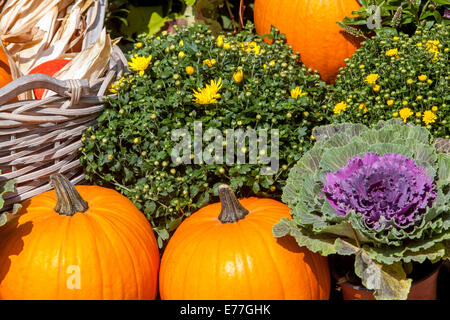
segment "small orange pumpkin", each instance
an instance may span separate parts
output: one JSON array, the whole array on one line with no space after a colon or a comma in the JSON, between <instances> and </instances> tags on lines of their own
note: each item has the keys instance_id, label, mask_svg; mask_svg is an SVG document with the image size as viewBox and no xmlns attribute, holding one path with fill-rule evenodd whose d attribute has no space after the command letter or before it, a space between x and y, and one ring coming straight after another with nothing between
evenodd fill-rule
<instances>
[{"instance_id":1,"label":"small orange pumpkin","mask_svg":"<svg viewBox=\"0 0 450 320\"><path fill-rule=\"evenodd\" d=\"M256 31L260 34L268 34L272 25L286 35L287 43L291 45L295 51L299 51L301 61L308 67L318 71L325 82L333 84L340 68L345 66L344 60L350 57L360 45L361 40L345 32L336 22L342 21L344 17L352 15L352 11L357 11L361 7L357 0L255 0L254 9L254 20Z\"/></svg>"},{"instance_id":2,"label":"small orange pumpkin","mask_svg":"<svg viewBox=\"0 0 450 320\"><path fill-rule=\"evenodd\" d=\"M60 70L67 64L72 60L66 59L55 59L53 60L47 61L37 66L30 71L29 70L29 74L38 73L40 73L45 74L49 76L53 76L54 74ZM38 88L33 90L36 99L41 99L44 94L45 90L46 89L40 88Z\"/></svg>"},{"instance_id":3,"label":"small orange pumpkin","mask_svg":"<svg viewBox=\"0 0 450 320\"><path fill-rule=\"evenodd\" d=\"M0 45L0 88L4 86L13 80L11 74L8 58L2 47Z\"/></svg>"},{"instance_id":4,"label":"small orange pumpkin","mask_svg":"<svg viewBox=\"0 0 450 320\"><path fill-rule=\"evenodd\" d=\"M221 202L209 205L201 209L183 221L169 241L161 261L159 282L161 299L192 299L196 300L213 299L249 300L282 299L328 299L330 292L330 277L327 259L303 247L299 247L293 238L276 239L272 233L272 227L283 217L290 217L289 207L272 199L263 199L254 197L237 200L232 190L225 184L218 189Z\"/></svg>"},{"instance_id":5,"label":"small orange pumpkin","mask_svg":"<svg viewBox=\"0 0 450 320\"><path fill-rule=\"evenodd\" d=\"M114 190L96 186L72 186L66 178L59 173L50 177L54 190L42 193L24 202L17 219L0 228L0 299L155 299L157 292L157 275L159 267L159 255L158 248L152 228L142 213L135 207L131 201Z\"/></svg>"}]
</instances>

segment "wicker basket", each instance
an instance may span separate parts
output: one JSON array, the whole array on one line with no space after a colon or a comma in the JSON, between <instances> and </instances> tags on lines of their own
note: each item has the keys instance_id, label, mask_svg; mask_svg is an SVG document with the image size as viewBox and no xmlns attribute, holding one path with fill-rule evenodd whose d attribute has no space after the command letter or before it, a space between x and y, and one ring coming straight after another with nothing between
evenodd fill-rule
<instances>
[{"instance_id":1,"label":"wicker basket","mask_svg":"<svg viewBox=\"0 0 450 320\"><path fill-rule=\"evenodd\" d=\"M4 195L5 203L3 210L8 210L15 204L52 188L49 183L49 175L58 172L64 174L73 184L80 183L84 178L84 174L80 164L78 150L82 145L80 139L82 134L87 127L95 124L95 119L104 108L103 102L107 88L112 81L126 69L126 60L119 48L114 46L110 57L109 68L104 76L91 84L86 78L62 81L42 74L35 74L27 75L13 81L0 89L0 171L0 184L11 179L16 179L16 188L15 193ZM91 26L83 44L84 49L96 40L102 29L106 4L106 1L96 1L86 14ZM36 88L47 88L58 94L42 100L23 100L11 103L6 103L18 95Z\"/></svg>"}]
</instances>

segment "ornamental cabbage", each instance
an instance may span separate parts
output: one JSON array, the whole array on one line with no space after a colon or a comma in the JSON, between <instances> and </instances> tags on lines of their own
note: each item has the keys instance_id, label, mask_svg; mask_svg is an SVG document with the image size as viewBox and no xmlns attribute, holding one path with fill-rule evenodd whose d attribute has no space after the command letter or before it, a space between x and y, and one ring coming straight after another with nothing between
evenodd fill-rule
<instances>
[{"instance_id":1,"label":"ornamental cabbage","mask_svg":"<svg viewBox=\"0 0 450 320\"><path fill-rule=\"evenodd\" d=\"M292 219L283 218L272 230L276 238L289 234L297 239L298 244L326 256L331 254L346 255L355 255L354 271L367 289L374 290L374 296L378 299L407 299L412 280L408 279L403 265L413 262L422 263L428 259L433 262L448 258L450 250L450 157L442 143L431 143L431 133L424 127L406 124L398 120L381 121L372 129L364 125L347 123L327 125L314 129L313 134L317 141L313 148L306 152L290 172L283 194L282 199L291 209Z\"/></svg>"},{"instance_id":2,"label":"ornamental cabbage","mask_svg":"<svg viewBox=\"0 0 450 320\"><path fill-rule=\"evenodd\" d=\"M431 207L436 195L434 191L435 187L430 176L426 175L426 168L419 168L413 160L399 154L389 153L380 157L377 153L368 153L361 156L356 156L348 160L348 165L335 172L328 173L324 185L323 193L338 215L344 216L353 209L361 215L364 220L366 227L379 231L392 226L397 229L411 230L421 224L426 208Z\"/></svg>"}]
</instances>

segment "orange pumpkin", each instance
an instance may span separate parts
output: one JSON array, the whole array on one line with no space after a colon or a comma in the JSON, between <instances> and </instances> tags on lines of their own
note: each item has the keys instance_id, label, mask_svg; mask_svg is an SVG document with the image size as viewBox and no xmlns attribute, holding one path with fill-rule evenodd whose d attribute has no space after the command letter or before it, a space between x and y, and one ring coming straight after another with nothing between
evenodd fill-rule
<instances>
[{"instance_id":1,"label":"orange pumpkin","mask_svg":"<svg viewBox=\"0 0 450 320\"><path fill-rule=\"evenodd\" d=\"M30 71L29 70L29 74L38 73L40 73L45 74L49 76L53 76L57 71L61 70L64 66L70 62L70 60L66 59L55 59L43 63L37 66ZM45 90L46 89L40 88L38 88L33 90L36 99L41 99L44 94Z\"/></svg>"},{"instance_id":2,"label":"orange pumpkin","mask_svg":"<svg viewBox=\"0 0 450 320\"><path fill-rule=\"evenodd\" d=\"M311 252L303 247L299 247L293 238L276 239L272 234L272 227L283 217L290 217L288 206L275 200L251 197L237 200L232 190L225 184L219 187L220 203L211 204L201 209L182 222L170 240L165 250L161 261L159 282L161 299L185 299L214 300L229 299L233 300L274 299L328 299L330 292L330 277L328 264L326 258Z\"/></svg>"},{"instance_id":3,"label":"orange pumpkin","mask_svg":"<svg viewBox=\"0 0 450 320\"><path fill-rule=\"evenodd\" d=\"M0 299L155 299L157 292L157 275L159 267L159 252L152 228L142 213L135 207L131 201L114 190L96 186L81 186L73 187L64 176L57 174L51 176L51 181L55 189L38 195L24 202L17 219L0 228Z\"/></svg>"},{"instance_id":4,"label":"orange pumpkin","mask_svg":"<svg viewBox=\"0 0 450 320\"><path fill-rule=\"evenodd\" d=\"M7 56L3 49L3 48L0 47L0 88L4 86L13 80L11 74L9 63Z\"/></svg>"},{"instance_id":5,"label":"orange pumpkin","mask_svg":"<svg viewBox=\"0 0 450 320\"><path fill-rule=\"evenodd\" d=\"M255 0L254 9L254 20L256 31L260 34L268 34L272 25L286 35L287 43L291 45L295 51L299 51L301 61L308 67L318 71L325 82L333 84L340 68L345 66L344 60L350 57L360 45L360 40L348 34L336 23L360 8L360 4L355 0Z\"/></svg>"}]
</instances>

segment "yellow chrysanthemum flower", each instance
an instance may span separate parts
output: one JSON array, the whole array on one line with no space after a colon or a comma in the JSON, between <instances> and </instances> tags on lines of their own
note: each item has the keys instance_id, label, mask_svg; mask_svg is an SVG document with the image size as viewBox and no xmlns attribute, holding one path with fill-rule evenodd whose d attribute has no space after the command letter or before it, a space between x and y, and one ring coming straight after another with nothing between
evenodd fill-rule
<instances>
[{"instance_id":1,"label":"yellow chrysanthemum flower","mask_svg":"<svg viewBox=\"0 0 450 320\"><path fill-rule=\"evenodd\" d=\"M392 106L394 104L394 100L391 99L386 102L388 106Z\"/></svg>"},{"instance_id":2,"label":"yellow chrysanthemum flower","mask_svg":"<svg viewBox=\"0 0 450 320\"><path fill-rule=\"evenodd\" d=\"M375 84L379 77L379 75L377 74L371 74L367 75L365 80L363 80L369 84Z\"/></svg>"},{"instance_id":3,"label":"yellow chrysanthemum flower","mask_svg":"<svg viewBox=\"0 0 450 320\"><path fill-rule=\"evenodd\" d=\"M198 88L197 92L194 88L193 93L194 97L193 101L195 102L203 105L215 103L221 96L218 92L222 86L221 79L221 78L216 82L215 80L211 80L210 85L207 84L205 88Z\"/></svg>"},{"instance_id":4,"label":"yellow chrysanthemum flower","mask_svg":"<svg viewBox=\"0 0 450 320\"><path fill-rule=\"evenodd\" d=\"M135 45L136 48L141 48L143 46L142 42L137 42Z\"/></svg>"},{"instance_id":5,"label":"yellow chrysanthemum flower","mask_svg":"<svg viewBox=\"0 0 450 320\"><path fill-rule=\"evenodd\" d=\"M290 93L292 98L297 99L295 98L301 97L308 94L307 92L303 92L302 89L301 89L297 86L296 88L292 89L291 89Z\"/></svg>"},{"instance_id":6,"label":"yellow chrysanthemum flower","mask_svg":"<svg viewBox=\"0 0 450 320\"><path fill-rule=\"evenodd\" d=\"M182 51L181 50L178 54L178 57L182 59L183 58L185 57L185 53Z\"/></svg>"},{"instance_id":7,"label":"yellow chrysanthemum flower","mask_svg":"<svg viewBox=\"0 0 450 320\"><path fill-rule=\"evenodd\" d=\"M391 49L386 52L386 56L392 57L393 56L397 56L398 54L398 49L396 48L392 49Z\"/></svg>"},{"instance_id":8,"label":"yellow chrysanthemum flower","mask_svg":"<svg viewBox=\"0 0 450 320\"><path fill-rule=\"evenodd\" d=\"M433 112L429 110L427 110L423 113L423 117L422 119L425 124L428 125L435 122L437 118L437 115Z\"/></svg>"},{"instance_id":9,"label":"yellow chrysanthemum flower","mask_svg":"<svg viewBox=\"0 0 450 320\"><path fill-rule=\"evenodd\" d=\"M373 91L378 92L379 92L381 88L380 85L376 84L373 88Z\"/></svg>"},{"instance_id":10,"label":"yellow chrysanthemum flower","mask_svg":"<svg viewBox=\"0 0 450 320\"><path fill-rule=\"evenodd\" d=\"M224 44L224 40L222 36L220 34L217 38L217 41L216 42L218 47L222 47Z\"/></svg>"},{"instance_id":11,"label":"yellow chrysanthemum flower","mask_svg":"<svg viewBox=\"0 0 450 320\"><path fill-rule=\"evenodd\" d=\"M121 78L113 83L109 89L110 92L113 93L117 93L119 88L125 79L123 76ZM131 80L130 81L131 83Z\"/></svg>"},{"instance_id":12,"label":"yellow chrysanthemum flower","mask_svg":"<svg viewBox=\"0 0 450 320\"><path fill-rule=\"evenodd\" d=\"M334 114L340 114L341 112L346 110L347 106L347 104L343 102L339 102L339 103L335 105L334 110L333 109Z\"/></svg>"},{"instance_id":13,"label":"yellow chrysanthemum flower","mask_svg":"<svg viewBox=\"0 0 450 320\"><path fill-rule=\"evenodd\" d=\"M220 77L219 80L216 82L215 80L211 80L210 83L210 85L206 85L206 86L211 88L211 90L215 90L213 91L217 92L222 88L222 84L221 79Z\"/></svg>"},{"instance_id":14,"label":"yellow chrysanthemum flower","mask_svg":"<svg viewBox=\"0 0 450 320\"><path fill-rule=\"evenodd\" d=\"M427 76L423 74L421 75L419 75L418 78L420 81L426 81L427 80Z\"/></svg>"},{"instance_id":15,"label":"yellow chrysanthemum flower","mask_svg":"<svg viewBox=\"0 0 450 320\"><path fill-rule=\"evenodd\" d=\"M223 49L226 50L230 50L231 48L231 47L230 43L226 43L223 45Z\"/></svg>"},{"instance_id":16,"label":"yellow chrysanthemum flower","mask_svg":"<svg viewBox=\"0 0 450 320\"><path fill-rule=\"evenodd\" d=\"M204 61L203 59L203 64L206 65L208 65L208 67L212 67L211 60L209 59L205 59Z\"/></svg>"},{"instance_id":17,"label":"yellow chrysanthemum flower","mask_svg":"<svg viewBox=\"0 0 450 320\"><path fill-rule=\"evenodd\" d=\"M236 83L240 83L243 79L243 71L241 70L239 70L233 74L233 78Z\"/></svg>"},{"instance_id":18,"label":"yellow chrysanthemum flower","mask_svg":"<svg viewBox=\"0 0 450 320\"><path fill-rule=\"evenodd\" d=\"M413 115L413 113L411 109L409 108L401 108L403 109L399 110L399 114L400 116L404 121L406 124L406 121L409 117Z\"/></svg>"},{"instance_id":19,"label":"yellow chrysanthemum flower","mask_svg":"<svg viewBox=\"0 0 450 320\"><path fill-rule=\"evenodd\" d=\"M363 114L367 113L367 107L365 103L361 103L358 107L358 109L363 111Z\"/></svg>"},{"instance_id":20,"label":"yellow chrysanthemum flower","mask_svg":"<svg viewBox=\"0 0 450 320\"><path fill-rule=\"evenodd\" d=\"M432 60L436 60L439 53L439 51L438 46L440 42L439 40L428 40L426 43L427 48L426 49L429 53L433 53L434 54Z\"/></svg>"},{"instance_id":21,"label":"yellow chrysanthemum flower","mask_svg":"<svg viewBox=\"0 0 450 320\"><path fill-rule=\"evenodd\" d=\"M191 66L187 66L185 69L185 70L188 75L192 75L195 71L195 69Z\"/></svg>"},{"instance_id":22,"label":"yellow chrysanthemum flower","mask_svg":"<svg viewBox=\"0 0 450 320\"><path fill-rule=\"evenodd\" d=\"M128 63L130 67L133 71L138 71L140 75L143 75L145 71L148 67L151 61L152 57L151 55L147 57L135 55L136 56L131 57L131 62L129 61Z\"/></svg>"},{"instance_id":23,"label":"yellow chrysanthemum flower","mask_svg":"<svg viewBox=\"0 0 450 320\"><path fill-rule=\"evenodd\" d=\"M256 42L252 41L253 42L248 42L240 43L242 42L237 43L242 47L242 49L248 52L249 53L253 52L255 55L259 55L260 53L261 48Z\"/></svg>"},{"instance_id":24,"label":"yellow chrysanthemum flower","mask_svg":"<svg viewBox=\"0 0 450 320\"><path fill-rule=\"evenodd\" d=\"M436 112L437 110L438 112L438 107L437 106L433 106L432 109L432 111Z\"/></svg>"}]
</instances>

